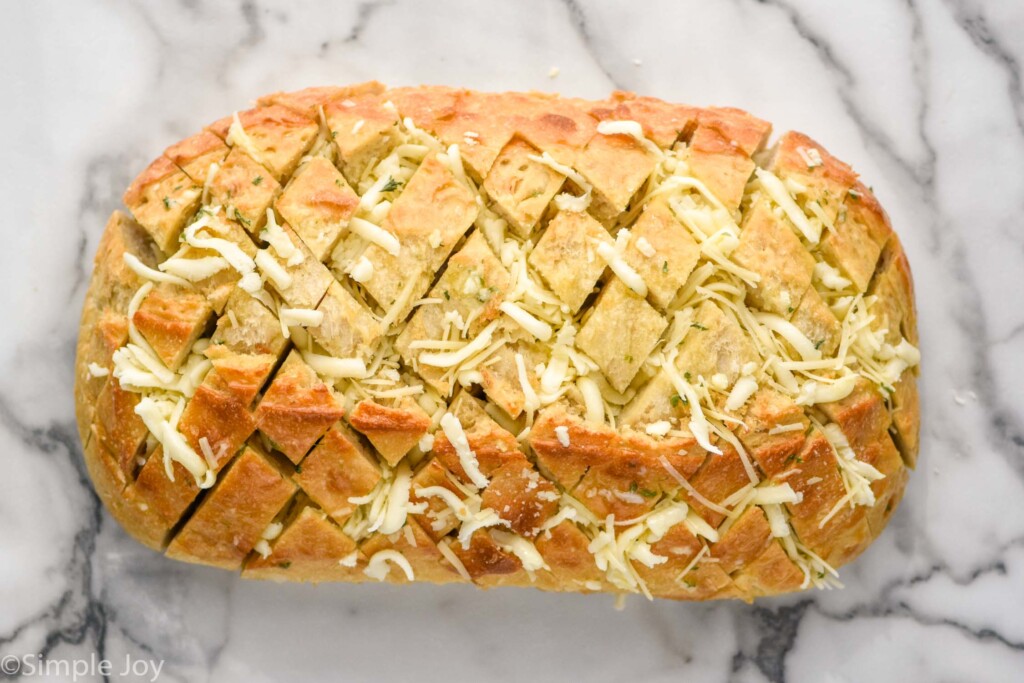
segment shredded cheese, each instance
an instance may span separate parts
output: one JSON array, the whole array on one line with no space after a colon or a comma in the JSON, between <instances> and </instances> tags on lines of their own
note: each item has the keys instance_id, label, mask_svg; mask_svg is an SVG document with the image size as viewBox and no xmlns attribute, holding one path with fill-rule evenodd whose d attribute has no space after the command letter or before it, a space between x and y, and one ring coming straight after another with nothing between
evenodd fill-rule
<instances>
[{"instance_id":1,"label":"shredded cheese","mask_svg":"<svg viewBox=\"0 0 1024 683\"><path fill-rule=\"evenodd\" d=\"M645 237L641 236L637 240L635 245L638 251L644 256L648 258L654 257L657 253L656 249L654 247Z\"/></svg>"},{"instance_id":2,"label":"shredded cheese","mask_svg":"<svg viewBox=\"0 0 1024 683\"><path fill-rule=\"evenodd\" d=\"M648 435L662 437L668 434L672 427L671 423L665 419L646 425L645 431Z\"/></svg>"},{"instance_id":3,"label":"shredded cheese","mask_svg":"<svg viewBox=\"0 0 1024 683\"><path fill-rule=\"evenodd\" d=\"M599 123L597 127L597 133L604 135L614 135L618 134L625 135L633 139L642 147L647 151L657 157L661 157L663 153L659 147L645 136L641 124L636 121L628 120L606 120Z\"/></svg>"},{"instance_id":4,"label":"shredded cheese","mask_svg":"<svg viewBox=\"0 0 1024 683\"><path fill-rule=\"evenodd\" d=\"M504 301L499 305L499 309L511 318L533 336L542 341L549 341L554 331L549 324L533 316L515 303L508 301Z\"/></svg>"},{"instance_id":5,"label":"shredded cheese","mask_svg":"<svg viewBox=\"0 0 1024 683\"><path fill-rule=\"evenodd\" d=\"M257 251L254 261L256 265L271 281L279 291L287 290L292 284L292 275L286 271L266 249Z\"/></svg>"},{"instance_id":6,"label":"shredded cheese","mask_svg":"<svg viewBox=\"0 0 1024 683\"><path fill-rule=\"evenodd\" d=\"M724 406L727 411L734 412L740 409L746 402L758 389L758 384L756 380L749 376L742 376L737 380L727 398Z\"/></svg>"},{"instance_id":7,"label":"shredded cheese","mask_svg":"<svg viewBox=\"0 0 1024 683\"><path fill-rule=\"evenodd\" d=\"M550 568L544 560L534 544L522 536L493 528L490 532L491 537L500 548L515 555L520 561L525 571L531 573L541 570L549 570Z\"/></svg>"},{"instance_id":8,"label":"shredded cheese","mask_svg":"<svg viewBox=\"0 0 1024 683\"><path fill-rule=\"evenodd\" d=\"M529 155L527 159L547 166L556 172L570 179L585 193L580 196L574 196L567 193L561 193L555 197L554 202L559 210L567 211L582 212L586 211L591 202L592 192L592 186L580 173L569 167L556 161L547 151L540 155Z\"/></svg>"},{"instance_id":9,"label":"shredded cheese","mask_svg":"<svg viewBox=\"0 0 1024 683\"><path fill-rule=\"evenodd\" d=\"M799 503L802 499L802 495L794 491L788 483L784 483L779 485L774 485L762 486L754 489L754 494L751 502L756 505L777 505L787 503Z\"/></svg>"},{"instance_id":10,"label":"shredded cheese","mask_svg":"<svg viewBox=\"0 0 1024 683\"><path fill-rule=\"evenodd\" d=\"M215 473L205 459L197 454L171 423L177 419L171 416L184 410L184 402L181 398L175 403L168 400L146 396L142 398L133 410L142 420L146 427L163 448L165 468L168 477L173 483L174 477L171 463L176 462L183 466L194 478L199 488L211 488L215 480Z\"/></svg>"},{"instance_id":11,"label":"shredded cheese","mask_svg":"<svg viewBox=\"0 0 1024 683\"><path fill-rule=\"evenodd\" d=\"M769 171L757 167L755 174L761 186L771 199L776 203L809 243L813 245L819 242L822 230L820 222L816 225L810 221L794 200L781 180Z\"/></svg>"},{"instance_id":12,"label":"shredded cheese","mask_svg":"<svg viewBox=\"0 0 1024 683\"><path fill-rule=\"evenodd\" d=\"M368 241L379 246L393 256L398 256L402 247L397 237L392 233L362 218L354 217L350 219L349 226L350 231Z\"/></svg>"},{"instance_id":13,"label":"shredded cheese","mask_svg":"<svg viewBox=\"0 0 1024 683\"><path fill-rule=\"evenodd\" d=\"M315 327L321 325L324 317L324 313L318 310L297 308L289 308L281 307L278 312L279 317L285 325L292 326Z\"/></svg>"},{"instance_id":14,"label":"shredded cheese","mask_svg":"<svg viewBox=\"0 0 1024 683\"><path fill-rule=\"evenodd\" d=\"M233 114L233 120L229 128L225 141L230 145L240 147L250 157L255 161L266 166L259 149L245 130L236 110Z\"/></svg>"},{"instance_id":15,"label":"shredded cheese","mask_svg":"<svg viewBox=\"0 0 1024 683\"><path fill-rule=\"evenodd\" d=\"M647 297L647 286L643 279L635 269L627 263L621 254L610 244L599 240L595 245L596 252L608 265L617 276L632 290L641 297Z\"/></svg>"},{"instance_id":16,"label":"shredded cheese","mask_svg":"<svg viewBox=\"0 0 1024 683\"><path fill-rule=\"evenodd\" d=\"M408 581L414 581L415 577L411 566L408 561L398 550L389 549L376 552L369 560L367 566L364 570L364 574L378 581L384 581L389 574L390 568L388 563L393 564L401 569Z\"/></svg>"},{"instance_id":17,"label":"shredded cheese","mask_svg":"<svg viewBox=\"0 0 1024 683\"><path fill-rule=\"evenodd\" d=\"M160 264L159 269L165 273L194 283L204 280L230 267L227 260L219 256L207 256L209 257L191 258L178 257L169 259Z\"/></svg>"},{"instance_id":18,"label":"shredded cheese","mask_svg":"<svg viewBox=\"0 0 1024 683\"><path fill-rule=\"evenodd\" d=\"M444 433L455 450L463 469L467 476L477 488L484 488L488 485L489 481L480 470L476 456L469 444L468 439L458 418L450 412L445 412L440 421L440 426Z\"/></svg>"},{"instance_id":19,"label":"shredded cheese","mask_svg":"<svg viewBox=\"0 0 1024 683\"><path fill-rule=\"evenodd\" d=\"M583 397L586 410L586 420L594 423L603 424L605 419L605 410L604 401L600 388L596 382L589 377L582 376L577 379L576 385Z\"/></svg>"},{"instance_id":20,"label":"shredded cheese","mask_svg":"<svg viewBox=\"0 0 1024 683\"><path fill-rule=\"evenodd\" d=\"M303 359L317 374L327 377L340 379L347 378L366 378L369 374L364 360L360 358L337 358L307 351L301 351Z\"/></svg>"},{"instance_id":21,"label":"shredded cheese","mask_svg":"<svg viewBox=\"0 0 1024 683\"><path fill-rule=\"evenodd\" d=\"M190 282L181 277L167 273L149 267L144 264L133 254L126 252L123 255L123 261L127 266L142 278L156 282L163 282L187 287L191 287Z\"/></svg>"}]
</instances>

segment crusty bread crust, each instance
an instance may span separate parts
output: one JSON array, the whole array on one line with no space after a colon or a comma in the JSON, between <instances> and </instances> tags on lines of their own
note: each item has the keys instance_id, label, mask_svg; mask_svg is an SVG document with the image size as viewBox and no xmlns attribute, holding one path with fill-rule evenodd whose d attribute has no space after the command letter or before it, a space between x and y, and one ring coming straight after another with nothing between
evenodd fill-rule
<instances>
[{"instance_id":1,"label":"crusty bread crust","mask_svg":"<svg viewBox=\"0 0 1024 683\"><path fill-rule=\"evenodd\" d=\"M919 409L914 362L888 384L861 376L842 398L804 406L767 380L735 411L731 440L711 435L718 454L686 424L693 415L668 375L643 359L670 351L680 374L704 387L719 412L730 392L710 383L734 385L760 351L727 305L705 302L694 309L690 333L676 351L662 346L687 279L644 261L644 252L663 246L690 269L707 258L664 201L644 198L659 163L645 143L671 152L741 226L734 262L762 277L745 295L753 311L779 313L829 357L842 352L838 295L821 285L823 262L849 293L871 301L876 338L889 349L917 341L913 286L907 257L876 198L848 167L802 133L788 133L766 151L769 124L737 109L687 107L620 92L599 103L536 93L489 94L440 87L386 88L371 83L275 94L171 147L136 178L123 197L131 215L115 210L102 237L83 309L75 367L76 413L87 466L98 494L114 518L137 540L176 559L241 570L244 577L310 581L408 580L397 553L416 580L538 587L545 590L636 592L675 599L754 598L821 584L825 570L852 561L880 534L899 502L918 453ZM531 269L574 309L578 348L600 364L599 376L629 398L616 423L595 423L578 386L533 409L521 379L537 362L554 363L542 346L520 335L481 370L475 391L461 390L455 376L408 360L409 341L435 338L439 318L422 317L396 345L402 348L399 387L422 382L445 397L488 484L479 491L462 449L415 398L358 398L312 364L303 352L371 359L393 325L413 317L415 299L448 301L450 286L470 291L458 268L486 262L496 294L489 304L462 303L472 337L503 315L497 304L511 286L510 264L488 250L486 232L478 192L510 235L532 236ZM276 259L290 274L288 287L264 276L275 306L321 312L325 322L296 327L286 340L276 313L237 287L237 272L221 272L191 285L159 281L134 311L131 301L148 280L125 262L126 253L153 269L179 250L182 231L201 208L226 207L215 218L250 257L263 242L268 208L305 260ZM139 333L171 373L186 365L197 347L211 363L177 417L176 428L217 480L209 489L164 449L135 410L147 392L119 382L114 355ZM355 282L332 253L353 229L370 172L412 129L459 149L462 179L433 151L399 192L382 226L402 241L402 261L371 240L365 250L374 273ZM673 502L686 504L687 521L644 537L655 560L625 554L627 580L601 564L599 534L607 520L642 520ZM370 498L399 478L405 466L411 478L408 516L399 530L386 534L358 526ZM649 283L647 300L624 283L617 268L590 268L580 256L590 233L612 245L618 227L633 229L622 258ZM783 179L825 232L809 245L770 198L756 183L762 168ZM498 515L501 523L467 531L437 495L418 494L429 487ZM852 504L846 457L880 474L869 478L871 504ZM790 488L782 503L750 503L751 472L761 486ZM591 198L584 214L551 208L568 188ZM646 139L598 131L601 122L638 122ZM527 541L542 560L539 569L513 547L511 537ZM568 494L582 506L580 514L558 516ZM590 187L565 179L565 166L579 173ZM540 373L528 381L541 393ZM193 343L213 338L205 351Z\"/></svg>"}]
</instances>

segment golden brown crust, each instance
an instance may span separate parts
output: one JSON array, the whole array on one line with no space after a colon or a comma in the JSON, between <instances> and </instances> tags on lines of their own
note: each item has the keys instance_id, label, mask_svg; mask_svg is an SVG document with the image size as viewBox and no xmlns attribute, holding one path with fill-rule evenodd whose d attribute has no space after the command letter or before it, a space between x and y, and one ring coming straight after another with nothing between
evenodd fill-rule
<instances>
[{"instance_id":1,"label":"golden brown crust","mask_svg":"<svg viewBox=\"0 0 1024 683\"><path fill-rule=\"evenodd\" d=\"M355 542L349 537L322 512L312 507L304 507L274 541L270 553L265 557L259 554L250 555L241 574L244 578L259 579L302 581L317 583L327 581L356 581L365 580L362 570L366 563ZM337 558L344 558L354 553L359 555L351 567L340 564Z\"/></svg>"},{"instance_id":2,"label":"golden brown crust","mask_svg":"<svg viewBox=\"0 0 1024 683\"><path fill-rule=\"evenodd\" d=\"M195 184L200 186L204 185L210 174L212 164L221 164L229 152L229 148L219 137L208 131L204 131L170 146L165 150L164 155L189 176Z\"/></svg>"},{"instance_id":3,"label":"golden brown crust","mask_svg":"<svg viewBox=\"0 0 1024 683\"><path fill-rule=\"evenodd\" d=\"M218 482L178 533L167 549L167 555L174 558L232 569L240 568L243 561L259 540L264 530L274 519L295 492L295 485L283 476L273 464L252 448L247 448L221 476Z\"/></svg>"},{"instance_id":4,"label":"golden brown crust","mask_svg":"<svg viewBox=\"0 0 1024 683\"><path fill-rule=\"evenodd\" d=\"M599 122L634 121L661 150L675 147L680 164L718 198L740 228L732 262L758 275L759 286L746 288L747 306L788 320L828 358L841 347L840 307L820 282L822 261L849 282L844 293L869 298L886 344L917 343L913 285L907 258L882 208L849 167L807 136L788 132L763 153L771 125L736 109L681 106L618 91L599 103L532 93L493 94L439 87L387 89L373 82L268 95L246 110L169 147L132 182L123 199L132 215L114 212L101 239L83 313L75 367L76 412L89 476L109 512L139 541L178 559L240 570L244 577L304 581L364 581L384 567L383 581L407 582L402 557L418 580L589 592L628 590L595 560L600 544L589 516L619 532L671 501L687 503L688 518L650 536L650 556L627 557L625 570L654 596L685 600L756 597L797 590L825 576L797 558L813 553L835 567L851 561L882 531L902 496L919 447L919 401L914 367L888 384L861 379L844 399L807 407L763 382L736 414L735 443L711 434L712 453L686 427L692 415L669 372L645 363L667 334L694 270L706 255L669 200L656 197L636 207L660 161L648 146L626 134L598 132ZM574 345L598 366L595 375L625 402L616 428L587 419L578 387L538 410L530 405L518 371L521 354L534 395L549 357L522 331L479 369L479 391L459 390L461 379L421 363L414 341L440 338L451 319L466 320L472 336L503 316L498 306L515 283L515 264L490 241L486 227L495 217L532 244L527 267L563 302L578 330ZM271 304L242 290L234 270L217 272L191 287L157 282L129 317L129 302L145 282L123 258L128 253L152 269L179 249L182 233L203 203L224 208L208 217L212 231L252 259L264 245L268 209L302 257L299 261L267 249L289 281L264 278L276 304L322 314L323 321L287 336ZM445 148L458 144L464 181L442 153L431 149L395 195L381 226L402 244L398 257L374 242L364 252L373 272L357 285L329 269L333 251L350 233L370 167L398 148L407 116ZM203 460L216 481L210 489L159 444L135 410L144 394L120 384L113 355L129 341L130 328L172 373L189 365L193 344L210 361L172 420L183 441ZM446 395L480 469L478 474L415 396L357 397L335 390L302 355L311 352L372 363L385 330L379 320L403 296L394 319L411 321L396 347L403 388L416 376ZM674 373L694 384L723 381L731 387L764 352L735 310L705 297L677 351ZM747 187L759 162L814 207L825 230L812 255L785 211ZM412 468L408 518L396 533L364 529L371 502L407 464ZM632 233L617 248L648 287L640 297L595 252L628 222ZM869 486L874 505L852 504L841 458L849 457L879 473ZM788 486L796 497L780 504L750 504L750 472L765 486ZM461 518L477 509L498 518L460 539ZM583 195L591 196L586 212L554 209L557 194ZM543 155L580 173L582 185L537 158ZM711 393L713 410L722 412L727 392ZM183 258L215 258L216 250L196 249ZM834 425L850 448L826 438ZM509 539L523 540L542 564ZM566 516L566 495L581 507ZM791 535L778 535L779 514Z\"/></svg>"},{"instance_id":5,"label":"golden brown crust","mask_svg":"<svg viewBox=\"0 0 1024 683\"><path fill-rule=\"evenodd\" d=\"M272 443L294 463L298 463L323 433L343 415L344 411L330 389L302 359L299 353L293 349L264 394L255 412L255 417L260 431L271 439Z\"/></svg>"},{"instance_id":6,"label":"golden brown crust","mask_svg":"<svg viewBox=\"0 0 1024 683\"><path fill-rule=\"evenodd\" d=\"M204 295L171 285L161 285L156 287L144 298L133 317L132 322L170 371L176 371L187 356L193 344L204 332L213 310Z\"/></svg>"},{"instance_id":7,"label":"golden brown crust","mask_svg":"<svg viewBox=\"0 0 1024 683\"><path fill-rule=\"evenodd\" d=\"M359 403L348 417L349 423L369 440L377 451L389 464L394 465L413 448L431 426L431 419L414 401L406 399L395 406L384 406L372 400L365 400Z\"/></svg>"},{"instance_id":8,"label":"golden brown crust","mask_svg":"<svg viewBox=\"0 0 1024 683\"><path fill-rule=\"evenodd\" d=\"M332 427L302 461L293 478L302 488L322 509L339 523L344 523L357 506L348 499L363 497L370 493L381 479L381 470L375 459L344 424L339 422Z\"/></svg>"},{"instance_id":9,"label":"golden brown crust","mask_svg":"<svg viewBox=\"0 0 1024 683\"><path fill-rule=\"evenodd\" d=\"M166 253L174 252L178 236L186 221L198 208L201 198L201 189L173 162L164 155L152 162L132 183L123 196L124 203L138 222L147 230L159 249Z\"/></svg>"}]
</instances>

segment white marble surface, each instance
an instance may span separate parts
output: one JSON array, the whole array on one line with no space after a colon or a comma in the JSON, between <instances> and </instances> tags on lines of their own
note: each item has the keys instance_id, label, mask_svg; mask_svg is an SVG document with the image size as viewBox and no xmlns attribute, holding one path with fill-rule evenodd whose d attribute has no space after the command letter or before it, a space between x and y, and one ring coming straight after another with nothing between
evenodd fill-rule
<instances>
[{"instance_id":1,"label":"white marble surface","mask_svg":"<svg viewBox=\"0 0 1024 683\"><path fill-rule=\"evenodd\" d=\"M1024 342L1024 91L1024 4L1016 1L774 2L541 3L311 2L25 2L8 2L0 31L5 216L0 276L5 318L0 354L0 655L44 653L50 660L110 659L116 681L125 658L164 660L160 680L216 681L339 680L444 680L1019 681L1024 679ZM608 599L510 590L486 593L460 588L248 584L227 573L170 562L130 541L101 508L87 482L72 420L71 365L79 308L97 237L129 179L164 146L266 91L371 79L393 84L442 83L490 89L542 89L598 98L617 86L676 101L742 106L784 128L804 130L856 167L886 205L910 255L918 288L923 355L923 458L892 525L859 562L842 572L847 589L757 603L692 605L632 600L620 614Z\"/></svg>"}]
</instances>

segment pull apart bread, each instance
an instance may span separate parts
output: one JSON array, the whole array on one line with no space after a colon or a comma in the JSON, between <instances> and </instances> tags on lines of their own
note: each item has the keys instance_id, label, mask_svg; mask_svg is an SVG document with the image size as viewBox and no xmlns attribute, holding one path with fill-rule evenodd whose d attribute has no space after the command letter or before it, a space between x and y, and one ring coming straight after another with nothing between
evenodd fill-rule
<instances>
[{"instance_id":1,"label":"pull apart bread","mask_svg":"<svg viewBox=\"0 0 1024 683\"><path fill-rule=\"evenodd\" d=\"M437 87L386 88L372 83L271 95L167 149L134 180L102 236L82 318L76 365L76 411L89 472L104 505L133 537L173 558L236 570L249 578L309 581L453 582L683 599L752 598L838 583L836 568L852 560L881 532L900 499L918 450L917 338L912 283L906 256L873 194L846 165L803 134L787 133L766 148L771 125L740 110L676 105L620 92L601 102L519 93L491 94Z\"/></svg>"}]
</instances>

